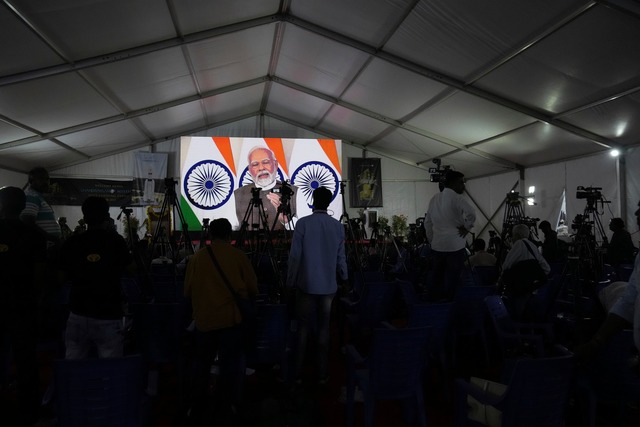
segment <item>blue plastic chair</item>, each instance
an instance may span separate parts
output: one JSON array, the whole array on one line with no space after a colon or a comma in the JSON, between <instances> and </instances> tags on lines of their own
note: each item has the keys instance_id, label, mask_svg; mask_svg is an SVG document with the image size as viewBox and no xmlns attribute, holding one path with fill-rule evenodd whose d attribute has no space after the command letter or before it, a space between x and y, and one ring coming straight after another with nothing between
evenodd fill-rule
<instances>
[{"instance_id":1,"label":"blue plastic chair","mask_svg":"<svg viewBox=\"0 0 640 427\"><path fill-rule=\"evenodd\" d=\"M145 411L143 364L141 356L136 355L120 358L71 360L55 360L54 365L54 379L56 386L56 410L59 427L102 427L106 426L135 427L142 427L146 418Z\"/></svg>"},{"instance_id":2,"label":"blue plastic chair","mask_svg":"<svg viewBox=\"0 0 640 427\"><path fill-rule=\"evenodd\" d=\"M446 370L448 367L448 359L449 339L452 325L453 307L453 303L444 303L440 304L414 304L410 308L407 327L411 328L420 327L431 327L431 333L430 343L428 351L430 358L439 361L441 367Z\"/></svg>"},{"instance_id":3,"label":"blue plastic chair","mask_svg":"<svg viewBox=\"0 0 640 427\"><path fill-rule=\"evenodd\" d=\"M402 329L387 328L375 330L371 350L366 358L362 357L353 345L347 347L348 362L347 367L346 414L348 426L352 426L354 422L354 398L356 385L362 390L364 399L365 421L365 426L369 427L373 425L375 401L382 399L404 400L405 406L405 417L409 423L416 413L419 426L426 426L426 417L423 394L423 371L425 367L425 359L430 333L430 328L406 328Z\"/></svg>"},{"instance_id":4,"label":"blue plastic chair","mask_svg":"<svg viewBox=\"0 0 640 427\"><path fill-rule=\"evenodd\" d=\"M487 345L485 325L487 318L487 312L484 300L487 296L495 294L497 290L493 287L481 286L461 286L457 290L453 303L453 318L452 316L454 342L453 349L456 354L461 338L466 337L472 339L479 339L483 348L483 354L487 365L489 361L489 354Z\"/></svg>"},{"instance_id":5,"label":"blue plastic chair","mask_svg":"<svg viewBox=\"0 0 640 427\"><path fill-rule=\"evenodd\" d=\"M468 396L475 398L480 404L492 407L501 412L501 427L519 426L554 427L564 426L566 407L571 387L574 361L571 353L564 351L562 355L546 358L517 360L510 377L504 384L507 388L500 394L496 394L486 391L482 387L461 379L456 379L456 399L455 426L478 425L468 419Z\"/></svg>"},{"instance_id":6,"label":"blue plastic chair","mask_svg":"<svg viewBox=\"0 0 640 427\"><path fill-rule=\"evenodd\" d=\"M616 417L619 425L624 425L625 410L628 404L640 401L640 374L630 367L630 362L637 354L633 338L633 330L629 329L618 332L613 336L606 346L598 355L587 379L588 415L588 426L596 426L598 403L612 405L615 409L614 414L609 414L609 418ZM616 422L611 419L612 425Z\"/></svg>"},{"instance_id":7,"label":"blue plastic chair","mask_svg":"<svg viewBox=\"0 0 640 427\"><path fill-rule=\"evenodd\" d=\"M347 311L346 318L350 333L351 338L355 341L361 340L370 336L374 328L379 327L382 322L391 320L394 307L394 299L397 289L394 282L375 282L367 284L360 299L346 307Z\"/></svg>"},{"instance_id":8,"label":"blue plastic chair","mask_svg":"<svg viewBox=\"0 0 640 427\"><path fill-rule=\"evenodd\" d=\"M282 377L286 382L289 378L288 374L290 347L291 342L287 305L283 304L258 304L256 308L256 348L247 355L247 365L252 366L269 364L273 365L278 364L280 367Z\"/></svg>"},{"instance_id":9,"label":"blue plastic chair","mask_svg":"<svg viewBox=\"0 0 640 427\"><path fill-rule=\"evenodd\" d=\"M514 322L508 312L502 300L501 296L497 295L487 296L484 301L496 335L503 358L524 357L542 357L546 354L545 345L550 344L553 340L553 330L551 324L541 323L526 323Z\"/></svg>"}]
</instances>

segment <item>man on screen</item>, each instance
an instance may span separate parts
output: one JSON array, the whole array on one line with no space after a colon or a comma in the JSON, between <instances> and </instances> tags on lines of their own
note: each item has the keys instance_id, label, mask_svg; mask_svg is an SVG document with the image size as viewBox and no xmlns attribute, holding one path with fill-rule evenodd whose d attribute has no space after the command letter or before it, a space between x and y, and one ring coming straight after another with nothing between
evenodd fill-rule
<instances>
[{"instance_id":1,"label":"man on screen","mask_svg":"<svg viewBox=\"0 0 640 427\"><path fill-rule=\"evenodd\" d=\"M259 191L259 196L266 215L266 224L269 229L280 230L295 216L297 187L290 185L285 185L277 179L278 163L272 151L266 147L256 146L248 152L248 167L253 183L245 185L234 191L236 210L239 226L243 226L243 219L247 221L247 227L253 228L253 224L258 223L263 228L259 207L255 205L252 201L255 192ZM290 209L290 217L286 215L285 208L288 201Z\"/></svg>"}]
</instances>

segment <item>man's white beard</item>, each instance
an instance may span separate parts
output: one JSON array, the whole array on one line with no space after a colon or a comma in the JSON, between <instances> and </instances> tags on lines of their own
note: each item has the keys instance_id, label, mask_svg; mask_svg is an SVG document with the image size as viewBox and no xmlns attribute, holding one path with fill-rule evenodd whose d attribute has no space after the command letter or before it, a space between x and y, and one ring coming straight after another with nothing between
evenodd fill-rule
<instances>
[{"instance_id":1,"label":"man's white beard","mask_svg":"<svg viewBox=\"0 0 640 427\"><path fill-rule=\"evenodd\" d=\"M257 187L263 188L268 186L274 182L275 180L275 174L273 174L267 171L264 171L259 173L256 179L255 183Z\"/></svg>"}]
</instances>

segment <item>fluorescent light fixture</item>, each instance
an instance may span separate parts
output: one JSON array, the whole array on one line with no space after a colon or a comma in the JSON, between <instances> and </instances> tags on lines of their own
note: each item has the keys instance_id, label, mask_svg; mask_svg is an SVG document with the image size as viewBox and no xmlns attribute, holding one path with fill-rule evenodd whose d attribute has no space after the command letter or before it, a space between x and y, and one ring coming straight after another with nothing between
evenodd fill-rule
<instances>
[{"instance_id":1,"label":"fluorescent light fixture","mask_svg":"<svg viewBox=\"0 0 640 427\"><path fill-rule=\"evenodd\" d=\"M528 193L529 194L534 194L535 192L535 186L529 186Z\"/></svg>"},{"instance_id":2,"label":"fluorescent light fixture","mask_svg":"<svg viewBox=\"0 0 640 427\"><path fill-rule=\"evenodd\" d=\"M534 205L534 197L528 197L527 200L527 205L532 206Z\"/></svg>"}]
</instances>

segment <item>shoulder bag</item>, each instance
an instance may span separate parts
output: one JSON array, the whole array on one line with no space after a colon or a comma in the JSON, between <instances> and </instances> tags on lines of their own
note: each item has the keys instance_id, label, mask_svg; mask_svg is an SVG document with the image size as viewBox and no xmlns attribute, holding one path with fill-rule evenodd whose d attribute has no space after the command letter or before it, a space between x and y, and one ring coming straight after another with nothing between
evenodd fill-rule
<instances>
[{"instance_id":1,"label":"shoulder bag","mask_svg":"<svg viewBox=\"0 0 640 427\"><path fill-rule=\"evenodd\" d=\"M242 317L241 323L244 335L244 340L245 350L249 350L255 348L255 333L256 309L255 302L250 298L243 298L235 291L214 255L214 254L210 246L207 246L206 249L215 267L218 271L224 282L227 288L232 295Z\"/></svg>"},{"instance_id":2,"label":"shoulder bag","mask_svg":"<svg viewBox=\"0 0 640 427\"><path fill-rule=\"evenodd\" d=\"M527 249L534 258L516 262L509 268L503 271L501 279L501 284L505 295L509 295L516 296L529 294L537 289L547 282L547 275L541 267L535 254L527 242L523 241Z\"/></svg>"}]
</instances>

